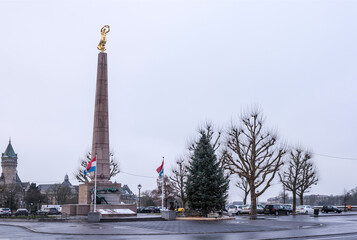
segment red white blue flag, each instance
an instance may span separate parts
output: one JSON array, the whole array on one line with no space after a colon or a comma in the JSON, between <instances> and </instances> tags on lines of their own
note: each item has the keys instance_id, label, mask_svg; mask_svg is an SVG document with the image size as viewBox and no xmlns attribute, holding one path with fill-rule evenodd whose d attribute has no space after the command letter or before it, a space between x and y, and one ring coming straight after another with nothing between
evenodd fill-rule
<instances>
[{"instance_id":1,"label":"red white blue flag","mask_svg":"<svg viewBox=\"0 0 357 240\"><path fill-rule=\"evenodd\" d=\"M159 174L160 177L163 173L164 171L164 161L163 159L162 163L156 170Z\"/></svg>"},{"instance_id":2,"label":"red white blue flag","mask_svg":"<svg viewBox=\"0 0 357 240\"><path fill-rule=\"evenodd\" d=\"M95 171L96 171L96 157L94 157L87 165L87 167L84 171L84 175L85 175L90 172Z\"/></svg>"}]
</instances>

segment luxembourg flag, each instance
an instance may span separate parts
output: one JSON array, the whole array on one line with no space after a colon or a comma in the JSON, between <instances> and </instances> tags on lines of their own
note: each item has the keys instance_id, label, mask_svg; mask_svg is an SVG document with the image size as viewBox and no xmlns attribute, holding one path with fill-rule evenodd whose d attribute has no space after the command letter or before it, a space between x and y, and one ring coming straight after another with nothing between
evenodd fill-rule
<instances>
[{"instance_id":1,"label":"luxembourg flag","mask_svg":"<svg viewBox=\"0 0 357 240\"><path fill-rule=\"evenodd\" d=\"M96 171L96 157L94 157L88 164L86 169L84 171L84 175L85 175L90 172L95 171Z\"/></svg>"},{"instance_id":2,"label":"luxembourg flag","mask_svg":"<svg viewBox=\"0 0 357 240\"><path fill-rule=\"evenodd\" d=\"M163 174L164 170L164 161L163 159L162 163L156 170L159 174L160 178L162 174Z\"/></svg>"}]
</instances>

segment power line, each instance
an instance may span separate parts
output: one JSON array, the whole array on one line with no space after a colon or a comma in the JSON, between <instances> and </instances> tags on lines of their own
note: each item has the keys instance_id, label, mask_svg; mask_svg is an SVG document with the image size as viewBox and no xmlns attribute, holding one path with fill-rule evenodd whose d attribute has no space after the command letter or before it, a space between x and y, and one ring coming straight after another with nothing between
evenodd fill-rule
<instances>
[{"instance_id":1,"label":"power line","mask_svg":"<svg viewBox=\"0 0 357 240\"><path fill-rule=\"evenodd\" d=\"M120 172L120 173L124 173L125 174L139 177L150 178L155 178L157 177L147 176L140 175L128 173L121 171Z\"/></svg>"},{"instance_id":2,"label":"power line","mask_svg":"<svg viewBox=\"0 0 357 240\"><path fill-rule=\"evenodd\" d=\"M313 154L320 156L331 158L337 159L350 160L357 160L357 158L352 158L340 157L328 155L324 154L314 153Z\"/></svg>"},{"instance_id":3,"label":"power line","mask_svg":"<svg viewBox=\"0 0 357 240\"><path fill-rule=\"evenodd\" d=\"M329 155L327 154L323 154L312 152L311 152L312 154L325 157L337 159L348 160L353 160L357 161L357 158L342 157ZM295 147L291 145L288 145L289 148L294 149Z\"/></svg>"}]
</instances>

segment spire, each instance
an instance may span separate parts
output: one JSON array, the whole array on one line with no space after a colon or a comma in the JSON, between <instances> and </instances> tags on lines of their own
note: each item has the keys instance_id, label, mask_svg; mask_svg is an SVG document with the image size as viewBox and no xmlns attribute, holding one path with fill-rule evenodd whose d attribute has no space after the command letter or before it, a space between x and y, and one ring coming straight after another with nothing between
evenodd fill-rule
<instances>
[{"instance_id":1,"label":"spire","mask_svg":"<svg viewBox=\"0 0 357 240\"><path fill-rule=\"evenodd\" d=\"M17 155L14 150L11 144L11 137L9 140L9 143L5 151L2 155L4 157L18 158L17 157Z\"/></svg>"},{"instance_id":2,"label":"spire","mask_svg":"<svg viewBox=\"0 0 357 240\"><path fill-rule=\"evenodd\" d=\"M68 174L66 174L64 178L64 180L62 184L63 185L70 187L72 186L72 185L69 180Z\"/></svg>"}]
</instances>

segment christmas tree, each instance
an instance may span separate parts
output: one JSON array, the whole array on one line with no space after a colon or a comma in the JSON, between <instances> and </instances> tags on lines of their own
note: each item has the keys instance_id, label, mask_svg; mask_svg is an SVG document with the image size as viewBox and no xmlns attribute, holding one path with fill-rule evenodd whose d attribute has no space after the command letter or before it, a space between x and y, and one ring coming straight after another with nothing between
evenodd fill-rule
<instances>
[{"instance_id":1,"label":"christmas tree","mask_svg":"<svg viewBox=\"0 0 357 240\"><path fill-rule=\"evenodd\" d=\"M186 191L188 203L190 208L205 215L208 213L223 209L226 201L229 181L225 175L223 168L218 161L214 150L206 133L202 131L200 139L195 146L188 169L188 172L186 184Z\"/></svg>"}]
</instances>

